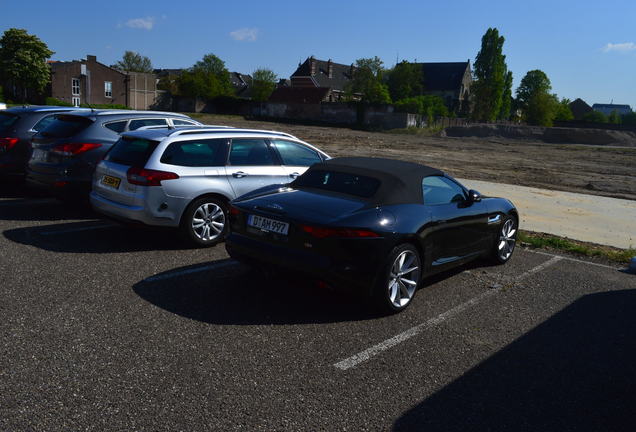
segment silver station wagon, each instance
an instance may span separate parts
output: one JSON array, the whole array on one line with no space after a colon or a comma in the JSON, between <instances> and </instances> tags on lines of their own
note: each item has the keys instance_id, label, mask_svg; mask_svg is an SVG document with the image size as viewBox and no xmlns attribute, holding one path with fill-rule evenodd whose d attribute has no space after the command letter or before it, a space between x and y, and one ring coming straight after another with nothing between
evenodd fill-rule
<instances>
[{"instance_id":1,"label":"silver station wagon","mask_svg":"<svg viewBox=\"0 0 636 432\"><path fill-rule=\"evenodd\" d=\"M329 156L315 147L291 135L280 132L218 127L183 127L175 129L151 129L125 133L96 167L90 197L93 207L102 214L125 221L138 222L148 225L179 228L187 240L198 246L211 246L223 240L227 232L227 214L229 201L253 190L273 184L287 184L301 174L312 164L326 160Z\"/></svg>"}]
</instances>

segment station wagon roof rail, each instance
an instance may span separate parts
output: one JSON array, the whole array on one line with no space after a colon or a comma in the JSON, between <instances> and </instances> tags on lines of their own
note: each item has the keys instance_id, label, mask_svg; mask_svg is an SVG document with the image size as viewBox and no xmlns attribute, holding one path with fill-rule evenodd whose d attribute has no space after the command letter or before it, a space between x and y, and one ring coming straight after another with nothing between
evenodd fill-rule
<instances>
[{"instance_id":1,"label":"station wagon roof rail","mask_svg":"<svg viewBox=\"0 0 636 432\"><path fill-rule=\"evenodd\" d=\"M296 139L296 137L290 134L282 132L253 129L243 129L221 126L215 126L213 127L198 127L176 128L168 135L173 136L195 134L218 133L249 133L266 135L281 136Z\"/></svg>"},{"instance_id":2,"label":"station wagon roof rail","mask_svg":"<svg viewBox=\"0 0 636 432\"><path fill-rule=\"evenodd\" d=\"M180 113L168 112L156 111L134 110L111 110L101 111L95 110L94 114L98 116L106 115L123 114L133 113L137 114L141 113L151 115L163 115L181 117L188 118L188 116L184 114Z\"/></svg>"}]
</instances>

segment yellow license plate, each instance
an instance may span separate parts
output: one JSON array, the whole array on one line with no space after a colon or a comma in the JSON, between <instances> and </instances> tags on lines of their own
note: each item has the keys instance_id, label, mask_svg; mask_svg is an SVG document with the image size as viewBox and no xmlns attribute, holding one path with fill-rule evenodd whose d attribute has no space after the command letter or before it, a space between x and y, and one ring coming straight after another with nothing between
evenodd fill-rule
<instances>
[{"instance_id":1,"label":"yellow license plate","mask_svg":"<svg viewBox=\"0 0 636 432\"><path fill-rule=\"evenodd\" d=\"M122 179L106 175L102 177L102 184L113 188L118 189L119 186Z\"/></svg>"}]
</instances>

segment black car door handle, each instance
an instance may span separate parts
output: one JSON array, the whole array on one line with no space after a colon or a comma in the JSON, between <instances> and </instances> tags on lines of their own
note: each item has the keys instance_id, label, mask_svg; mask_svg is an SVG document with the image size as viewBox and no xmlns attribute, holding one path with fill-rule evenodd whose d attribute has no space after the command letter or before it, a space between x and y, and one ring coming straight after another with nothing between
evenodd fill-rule
<instances>
[{"instance_id":1,"label":"black car door handle","mask_svg":"<svg viewBox=\"0 0 636 432\"><path fill-rule=\"evenodd\" d=\"M295 179L296 178L300 175L298 172L294 172L288 175L290 176L290 177Z\"/></svg>"},{"instance_id":2,"label":"black car door handle","mask_svg":"<svg viewBox=\"0 0 636 432\"><path fill-rule=\"evenodd\" d=\"M242 171L239 171L232 174L232 176L236 178L241 178L247 176L248 174Z\"/></svg>"}]
</instances>

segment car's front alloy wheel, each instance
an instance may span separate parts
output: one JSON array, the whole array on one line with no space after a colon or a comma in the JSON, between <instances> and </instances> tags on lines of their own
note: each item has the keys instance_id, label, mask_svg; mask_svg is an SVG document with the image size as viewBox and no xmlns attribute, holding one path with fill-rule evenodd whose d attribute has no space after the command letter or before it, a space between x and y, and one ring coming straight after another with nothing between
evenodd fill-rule
<instances>
[{"instance_id":1,"label":"car's front alloy wheel","mask_svg":"<svg viewBox=\"0 0 636 432\"><path fill-rule=\"evenodd\" d=\"M516 244L517 228L516 220L512 217L507 217L502 224L496 243L495 258L500 263L505 263L511 258Z\"/></svg>"}]
</instances>

